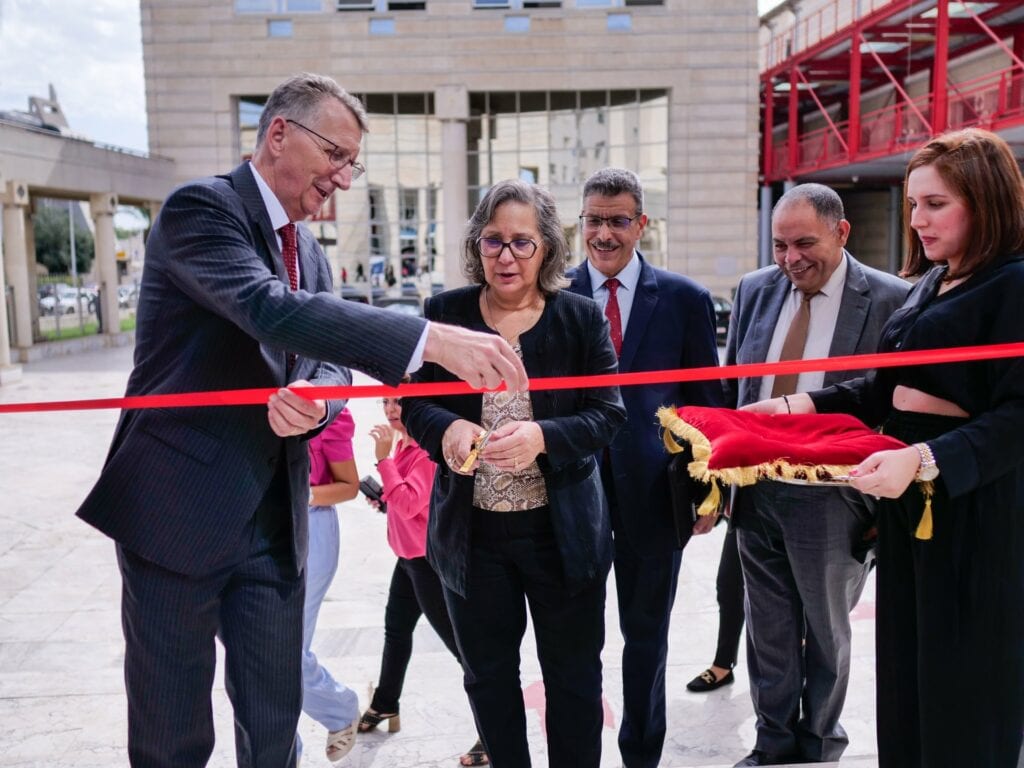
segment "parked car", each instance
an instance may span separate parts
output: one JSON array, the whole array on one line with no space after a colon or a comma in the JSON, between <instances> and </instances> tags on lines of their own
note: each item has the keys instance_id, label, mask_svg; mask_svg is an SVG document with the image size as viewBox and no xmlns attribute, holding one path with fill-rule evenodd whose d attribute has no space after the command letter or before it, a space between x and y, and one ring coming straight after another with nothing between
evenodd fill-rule
<instances>
[{"instance_id":1,"label":"parked car","mask_svg":"<svg viewBox=\"0 0 1024 768\"><path fill-rule=\"evenodd\" d=\"M360 282L355 284L347 283L341 285L339 291L342 298L361 303L370 303L371 297L374 304L385 295L385 289L378 287L370 287L368 283L364 282Z\"/></svg>"},{"instance_id":2,"label":"parked car","mask_svg":"<svg viewBox=\"0 0 1024 768\"><path fill-rule=\"evenodd\" d=\"M137 305L138 292L136 287L132 285L118 285L118 303L120 308L127 308Z\"/></svg>"},{"instance_id":3,"label":"parked car","mask_svg":"<svg viewBox=\"0 0 1024 768\"><path fill-rule=\"evenodd\" d=\"M64 315L75 313L78 309L78 303L79 293L69 285L63 284L55 284L52 292L48 292L39 299L39 307L41 315L53 315L57 313ZM82 296L82 305L84 310L89 305L87 296Z\"/></svg>"},{"instance_id":4,"label":"parked car","mask_svg":"<svg viewBox=\"0 0 1024 768\"><path fill-rule=\"evenodd\" d=\"M401 296L386 296L374 301L377 306L415 316L423 316L423 310L422 303L418 296L403 295Z\"/></svg>"},{"instance_id":5,"label":"parked car","mask_svg":"<svg viewBox=\"0 0 1024 768\"><path fill-rule=\"evenodd\" d=\"M732 307L732 302L722 296L712 296L712 300L714 308L716 320L716 340L719 345L724 345L726 342Z\"/></svg>"}]
</instances>

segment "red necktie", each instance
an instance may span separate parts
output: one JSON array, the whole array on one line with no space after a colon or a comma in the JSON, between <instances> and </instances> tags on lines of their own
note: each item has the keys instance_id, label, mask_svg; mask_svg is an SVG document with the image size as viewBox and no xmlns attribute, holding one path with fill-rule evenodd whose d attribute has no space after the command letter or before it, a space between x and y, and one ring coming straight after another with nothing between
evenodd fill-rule
<instances>
[{"instance_id":1,"label":"red necktie","mask_svg":"<svg viewBox=\"0 0 1024 768\"><path fill-rule=\"evenodd\" d=\"M294 223L289 223L278 229L282 242L282 255L289 279L290 286L293 291L298 290L298 261L297 238L296 228Z\"/></svg>"},{"instance_id":2,"label":"red necktie","mask_svg":"<svg viewBox=\"0 0 1024 768\"><path fill-rule=\"evenodd\" d=\"M298 289L298 264L297 235L295 223L288 223L278 230L282 243L282 254L289 280L290 287L294 291ZM289 371L293 368L297 358L296 353L287 353L287 363Z\"/></svg>"},{"instance_id":3,"label":"red necktie","mask_svg":"<svg viewBox=\"0 0 1024 768\"><path fill-rule=\"evenodd\" d=\"M610 335L617 357L620 356L622 344L622 333L620 309L617 299L617 289L621 282L614 278L610 278L605 281L604 286L608 289L609 297L605 309L605 314L610 324Z\"/></svg>"}]
</instances>

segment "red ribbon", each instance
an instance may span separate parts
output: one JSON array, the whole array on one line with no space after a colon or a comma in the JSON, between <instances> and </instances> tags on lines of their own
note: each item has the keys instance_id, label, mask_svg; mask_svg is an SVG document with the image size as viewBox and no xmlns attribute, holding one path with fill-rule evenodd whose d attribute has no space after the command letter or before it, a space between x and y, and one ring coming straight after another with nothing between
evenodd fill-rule
<instances>
[{"instance_id":1,"label":"red ribbon","mask_svg":"<svg viewBox=\"0 0 1024 768\"><path fill-rule=\"evenodd\" d=\"M582 376L538 378L531 379L530 389L536 391L698 381L820 371L850 370L988 360L1024 356L1024 342L903 352L879 353L792 361ZM135 396L114 398L15 403L0 403L0 414L55 411L256 405L264 405L279 388L252 389ZM476 393L480 391L461 381L402 385L396 388L384 385L323 386L295 388L291 390L309 399L346 399L387 396L438 396Z\"/></svg>"}]
</instances>

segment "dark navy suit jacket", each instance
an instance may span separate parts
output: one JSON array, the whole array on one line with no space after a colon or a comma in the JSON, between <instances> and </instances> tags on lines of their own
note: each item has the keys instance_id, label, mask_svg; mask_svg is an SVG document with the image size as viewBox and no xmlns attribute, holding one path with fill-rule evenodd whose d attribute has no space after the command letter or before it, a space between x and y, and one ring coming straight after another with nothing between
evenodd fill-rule
<instances>
[{"instance_id":1,"label":"dark navy suit jacket","mask_svg":"<svg viewBox=\"0 0 1024 768\"><path fill-rule=\"evenodd\" d=\"M622 387L621 392L628 416L626 425L619 431L610 447L609 455L617 504L625 537L632 549L642 557L667 553L678 547L669 494L667 468L670 458L663 444L655 414L660 406L722 406L721 383L717 379L703 382L671 383ZM622 345L618 368L622 373L713 366L718 366L714 310L709 291L683 275L651 267L641 256L641 271ZM569 272L570 290L589 297L593 296L589 271L584 263Z\"/></svg>"},{"instance_id":2,"label":"dark navy suit jacket","mask_svg":"<svg viewBox=\"0 0 1024 768\"><path fill-rule=\"evenodd\" d=\"M350 373L337 365L356 367L388 383L399 383L422 331L424 320L369 308L332 295L328 263L311 233L299 226L300 291L290 291L274 231L248 163L225 175L192 182L174 191L162 208L148 241L137 318L135 364L126 389L129 396L247 388L280 387L299 378L330 385L350 383ZM300 570L305 562L307 532L308 458L305 439L276 437L268 424L266 406L134 410L122 412L101 477L78 511L80 517L138 555L169 570L189 575L204 575L239 562L248 552L242 539L281 462L285 462L293 532L292 553ZM285 361L289 351L300 356L290 372ZM329 420L340 410L341 402L329 403Z\"/></svg>"},{"instance_id":3,"label":"dark navy suit jacket","mask_svg":"<svg viewBox=\"0 0 1024 768\"><path fill-rule=\"evenodd\" d=\"M608 574L612 558L611 524L594 454L608 444L626 418L617 387L530 391L533 419L542 428L546 450L536 459L544 477L567 588L573 593ZM474 478L451 472L442 455L442 438L449 425L459 418L481 424L482 394L403 399L402 417L410 433L438 465L432 493L426 555L444 583L455 592L466 595ZM549 298L538 323L520 336L523 363L530 377L614 374L616 364L605 318L593 301L562 291ZM431 319L491 333L479 310L480 286L469 286L440 294L426 301L426 316ZM438 366L427 363L415 377L416 382L455 381L452 375Z\"/></svg>"}]
</instances>

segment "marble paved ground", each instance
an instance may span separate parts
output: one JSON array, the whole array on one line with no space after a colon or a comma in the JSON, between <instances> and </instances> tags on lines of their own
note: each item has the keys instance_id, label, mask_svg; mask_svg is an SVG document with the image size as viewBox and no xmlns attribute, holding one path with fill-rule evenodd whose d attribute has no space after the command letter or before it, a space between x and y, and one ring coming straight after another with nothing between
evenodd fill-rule
<instances>
[{"instance_id":1,"label":"marble paved ground","mask_svg":"<svg viewBox=\"0 0 1024 768\"><path fill-rule=\"evenodd\" d=\"M100 468L115 422L116 412L102 410L64 413L0 415L0 767L95 768L125 764L125 702L121 670L123 654L119 620L119 583L112 544L72 515ZM708 695L688 694L684 684L708 665L713 654L717 624L714 581L723 532L721 526L708 536L693 540L686 550L673 618L667 683L669 731L662 766L728 766L748 752L755 736L742 651L735 684ZM363 707L379 666L385 597L394 560L385 540L385 520L359 500L341 506L342 550L339 573L324 605L314 649L334 674L358 692ZM399 734L375 733L361 738L341 767L452 768L475 737L458 667L425 622L420 623L402 702L402 728ZM22 381L0 388L0 402L120 396L131 364L131 348L119 348L27 364ZM843 722L851 738L842 766L877 767L873 726L873 579L855 613L851 684ZM604 654L607 715L602 766L620 766L615 739L621 708L621 649L613 587L610 583L607 611L608 638ZM529 629L524 644L522 674L534 763L547 765L541 724L543 708L534 644ZM210 766L234 766L231 712L219 675L213 697L218 740ZM357 423L356 455L362 474L372 469L372 444L367 432L380 416L377 401L354 401L351 407ZM324 729L304 716L299 730L307 746L303 768L330 765L322 753Z\"/></svg>"}]
</instances>

